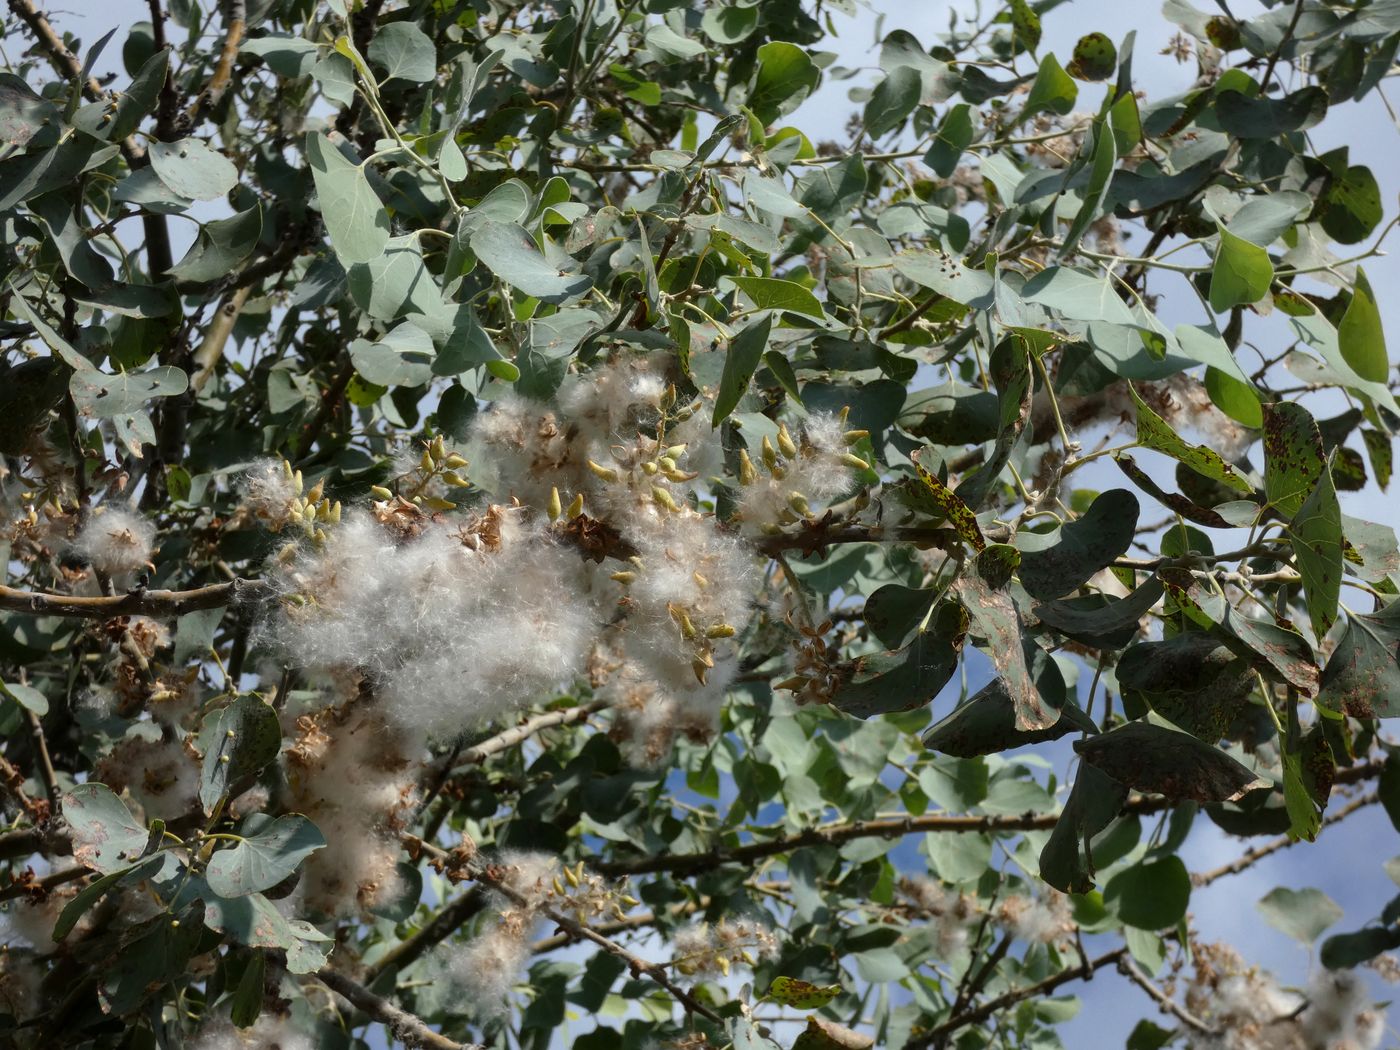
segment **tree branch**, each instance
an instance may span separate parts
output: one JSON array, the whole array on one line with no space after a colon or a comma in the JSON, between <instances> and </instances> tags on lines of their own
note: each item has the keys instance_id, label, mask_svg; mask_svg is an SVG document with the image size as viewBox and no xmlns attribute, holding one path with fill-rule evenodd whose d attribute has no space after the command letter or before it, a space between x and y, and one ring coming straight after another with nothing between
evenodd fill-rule
<instances>
[{"instance_id":1,"label":"tree branch","mask_svg":"<svg viewBox=\"0 0 1400 1050\"><path fill-rule=\"evenodd\" d=\"M485 1050L478 1044L463 1044L450 1039L433 1030L423 1021L346 976L329 968L323 968L314 975L318 980L361 1012L387 1026L394 1037L409 1047L418 1047L430 1050Z\"/></svg>"},{"instance_id":2,"label":"tree branch","mask_svg":"<svg viewBox=\"0 0 1400 1050\"><path fill-rule=\"evenodd\" d=\"M92 597L28 591L0 585L0 610L43 615L101 619L127 615L140 615L158 618L173 618L189 612L221 607L264 596L270 591L270 586L263 580L239 578L232 581L184 591L154 590L138 590L119 595Z\"/></svg>"},{"instance_id":3,"label":"tree branch","mask_svg":"<svg viewBox=\"0 0 1400 1050\"><path fill-rule=\"evenodd\" d=\"M1155 984L1148 975L1141 970L1128 954L1118 959L1118 967L1121 973L1140 988L1159 1005L1162 1010L1173 1015L1186 1026L1203 1035L1211 1037L1219 1034L1215 1029L1193 1014Z\"/></svg>"},{"instance_id":4,"label":"tree branch","mask_svg":"<svg viewBox=\"0 0 1400 1050\"><path fill-rule=\"evenodd\" d=\"M1058 821L1059 813L1033 813L1007 816L970 816L939 814L855 822L810 828L779 838L733 846L717 846L707 851L675 854L655 854L627 860L594 863L593 870L611 876L659 873L690 874L726 864L747 863L809 846L840 845L855 839L873 837L894 838L922 832L983 833L1048 830ZM1137 795L1127 800L1121 812L1143 815L1170 809L1178 803L1165 797ZM1377 760L1337 770L1335 785L1361 782L1379 775L1385 761ZM1275 843L1259 849L1271 851L1283 847ZM1338 819L1348 810L1344 809L1328 820Z\"/></svg>"}]
</instances>

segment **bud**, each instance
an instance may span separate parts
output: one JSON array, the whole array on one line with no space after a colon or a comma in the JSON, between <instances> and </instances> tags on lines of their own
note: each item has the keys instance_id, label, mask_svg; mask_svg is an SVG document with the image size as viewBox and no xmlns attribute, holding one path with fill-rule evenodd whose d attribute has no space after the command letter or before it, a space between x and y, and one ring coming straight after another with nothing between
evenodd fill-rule
<instances>
[{"instance_id":1,"label":"bud","mask_svg":"<svg viewBox=\"0 0 1400 1050\"><path fill-rule=\"evenodd\" d=\"M432 473L435 466L429 449L425 449L420 457L419 465L419 469L425 473Z\"/></svg>"},{"instance_id":2,"label":"bud","mask_svg":"<svg viewBox=\"0 0 1400 1050\"><path fill-rule=\"evenodd\" d=\"M673 512L678 512L682 509L676 502L670 493L665 487L658 485L652 485L652 494L655 501L664 508Z\"/></svg>"},{"instance_id":3,"label":"bud","mask_svg":"<svg viewBox=\"0 0 1400 1050\"><path fill-rule=\"evenodd\" d=\"M563 869L566 878L571 886L577 888L580 884L580 875L566 865Z\"/></svg>"},{"instance_id":4,"label":"bud","mask_svg":"<svg viewBox=\"0 0 1400 1050\"><path fill-rule=\"evenodd\" d=\"M641 463L641 468L644 474L648 476L653 476L657 473L659 468L656 462L649 461Z\"/></svg>"},{"instance_id":5,"label":"bud","mask_svg":"<svg viewBox=\"0 0 1400 1050\"><path fill-rule=\"evenodd\" d=\"M565 512L566 517L571 520L580 516L583 512L584 500L584 494L581 492L575 495Z\"/></svg>"},{"instance_id":6,"label":"bud","mask_svg":"<svg viewBox=\"0 0 1400 1050\"><path fill-rule=\"evenodd\" d=\"M673 603L668 603L668 611L681 630L682 636L688 640L695 639L697 632L686 611Z\"/></svg>"},{"instance_id":7,"label":"bud","mask_svg":"<svg viewBox=\"0 0 1400 1050\"><path fill-rule=\"evenodd\" d=\"M440 433L433 440L431 444L430 449L434 461L442 461L446 456L444 441L443 437Z\"/></svg>"},{"instance_id":8,"label":"bud","mask_svg":"<svg viewBox=\"0 0 1400 1050\"><path fill-rule=\"evenodd\" d=\"M469 461L464 457L456 453L452 453L447 456L444 462L445 466L452 469L459 469L467 466Z\"/></svg>"},{"instance_id":9,"label":"bud","mask_svg":"<svg viewBox=\"0 0 1400 1050\"><path fill-rule=\"evenodd\" d=\"M443 482L451 487L462 488L470 487L470 482L460 475L454 470L448 469L441 475Z\"/></svg>"},{"instance_id":10,"label":"bud","mask_svg":"<svg viewBox=\"0 0 1400 1050\"><path fill-rule=\"evenodd\" d=\"M303 479L301 471L297 469L292 477L294 491L299 495L303 490Z\"/></svg>"},{"instance_id":11,"label":"bud","mask_svg":"<svg viewBox=\"0 0 1400 1050\"><path fill-rule=\"evenodd\" d=\"M560 495L557 487L552 487L547 506L547 513L551 522L555 521L562 515L562 507Z\"/></svg>"},{"instance_id":12,"label":"bud","mask_svg":"<svg viewBox=\"0 0 1400 1050\"><path fill-rule=\"evenodd\" d=\"M844 453L840 458L840 462L847 466L851 467L858 470L871 470L869 462L851 453Z\"/></svg>"},{"instance_id":13,"label":"bud","mask_svg":"<svg viewBox=\"0 0 1400 1050\"><path fill-rule=\"evenodd\" d=\"M869 430L856 429L847 431L843 434L843 442L848 446L853 445L865 438L869 437Z\"/></svg>"},{"instance_id":14,"label":"bud","mask_svg":"<svg viewBox=\"0 0 1400 1050\"><path fill-rule=\"evenodd\" d=\"M706 633L706 637L712 639L728 638L736 635L736 628L729 624L717 624L709 628Z\"/></svg>"},{"instance_id":15,"label":"bud","mask_svg":"<svg viewBox=\"0 0 1400 1050\"><path fill-rule=\"evenodd\" d=\"M771 471L777 466L777 453L766 434L762 439L761 452L763 461L766 467Z\"/></svg>"},{"instance_id":16,"label":"bud","mask_svg":"<svg viewBox=\"0 0 1400 1050\"><path fill-rule=\"evenodd\" d=\"M619 571L611 574L609 578L625 586L630 584L636 580L636 573L629 571Z\"/></svg>"},{"instance_id":17,"label":"bud","mask_svg":"<svg viewBox=\"0 0 1400 1050\"><path fill-rule=\"evenodd\" d=\"M810 506L806 498L802 493L794 491L788 494L788 505L798 514L804 517L810 516Z\"/></svg>"},{"instance_id":18,"label":"bud","mask_svg":"<svg viewBox=\"0 0 1400 1050\"><path fill-rule=\"evenodd\" d=\"M673 457L667 455L662 457L656 462L659 469L668 474L677 471L677 464Z\"/></svg>"},{"instance_id":19,"label":"bud","mask_svg":"<svg viewBox=\"0 0 1400 1050\"><path fill-rule=\"evenodd\" d=\"M373 485L370 490L372 494L382 500L389 500L393 499L393 493L388 489L378 485Z\"/></svg>"},{"instance_id":20,"label":"bud","mask_svg":"<svg viewBox=\"0 0 1400 1050\"><path fill-rule=\"evenodd\" d=\"M683 443L667 447L664 454L671 459L677 459L687 451L687 444Z\"/></svg>"},{"instance_id":21,"label":"bud","mask_svg":"<svg viewBox=\"0 0 1400 1050\"><path fill-rule=\"evenodd\" d=\"M798 449L789 432L785 423L779 423L777 439L778 441L778 447L782 454L789 459L795 458L798 453Z\"/></svg>"},{"instance_id":22,"label":"bud","mask_svg":"<svg viewBox=\"0 0 1400 1050\"><path fill-rule=\"evenodd\" d=\"M559 877L555 876L552 881L552 886L556 895L561 897L565 895L564 885Z\"/></svg>"}]
</instances>

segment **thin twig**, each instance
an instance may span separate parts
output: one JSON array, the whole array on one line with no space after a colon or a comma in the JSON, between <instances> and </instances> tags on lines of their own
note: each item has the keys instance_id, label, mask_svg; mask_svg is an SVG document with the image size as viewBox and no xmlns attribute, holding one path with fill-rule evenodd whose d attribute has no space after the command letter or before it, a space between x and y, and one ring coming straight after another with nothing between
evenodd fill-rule
<instances>
[{"instance_id":1,"label":"thin twig","mask_svg":"<svg viewBox=\"0 0 1400 1050\"><path fill-rule=\"evenodd\" d=\"M1118 967L1121 973L1140 988L1161 1007L1163 1011L1170 1013L1188 1027L1206 1036L1215 1036L1220 1033L1193 1014L1155 984L1148 975L1141 970L1128 954L1118 959Z\"/></svg>"},{"instance_id":2,"label":"thin twig","mask_svg":"<svg viewBox=\"0 0 1400 1050\"><path fill-rule=\"evenodd\" d=\"M329 968L323 968L315 973L316 978L358 1010L387 1026L394 1037L409 1047L419 1047L431 1050L485 1050L478 1044L465 1044L454 1041L433 1030L421 1018L409 1013L350 978Z\"/></svg>"}]
</instances>

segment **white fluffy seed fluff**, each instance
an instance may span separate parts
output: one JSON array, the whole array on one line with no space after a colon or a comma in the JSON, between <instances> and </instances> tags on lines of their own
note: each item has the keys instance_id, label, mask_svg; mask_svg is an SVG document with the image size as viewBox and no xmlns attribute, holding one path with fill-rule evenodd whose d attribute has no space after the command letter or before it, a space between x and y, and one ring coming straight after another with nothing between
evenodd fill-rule
<instances>
[{"instance_id":1,"label":"white fluffy seed fluff","mask_svg":"<svg viewBox=\"0 0 1400 1050\"><path fill-rule=\"evenodd\" d=\"M311 1036L299 1029L289 1017L263 1013L251 1027L239 1029L226 1020L207 1022L196 1034L188 1045L190 1050L315 1050Z\"/></svg>"},{"instance_id":2,"label":"white fluffy seed fluff","mask_svg":"<svg viewBox=\"0 0 1400 1050\"><path fill-rule=\"evenodd\" d=\"M506 1014L510 992L522 974L530 955L528 927L523 931L507 917L449 954L443 968L444 976L470 1005L470 1012L483 1021Z\"/></svg>"},{"instance_id":3,"label":"white fluffy seed fluff","mask_svg":"<svg viewBox=\"0 0 1400 1050\"><path fill-rule=\"evenodd\" d=\"M470 479L499 501L474 519L428 517L409 504L376 503L374 513L350 513L317 544L308 543L273 570L288 598L281 619L268 633L304 669L366 676L385 720L408 730L442 736L507 718L583 678L623 708L614 729L635 756L656 762L668 754L673 733L710 734L736 662L734 638L750 619L759 566L750 546L697 507L705 481L690 463L719 442L693 409L683 422L687 441L658 431L669 385L648 364L623 361L568 382L552 406L507 394L479 416L473 431L471 460L498 471ZM616 538L611 559L596 562L559 508L582 496L585 514ZM841 440L835 419L821 434L820 441Z\"/></svg>"},{"instance_id":4,"label":"white fluffy seed fluff","mask_svg":"<svg viewBox=\"0 0 1400 1050\"><path fill-rule=\"evenodd\" d=\"M112 506L97 508L79 534L73 548L86 559L96 570L109 576L116 576L138 572L147 566L153 554L156 532L154 525L132 509Z\"/></svg>"},{"instance_id":5,"label":"white fluffy seed fluff","mask_svg":"<svg viewBox=\"0 0 1400 1050\"><path fill-rule=\"evenodd\" d=\"M243 509L265 526L275 531L280 530L293 516L298 493L296 483L284 461L264 458L247 469L240 481L241 504Z\"/></svg>"}]
</instances>

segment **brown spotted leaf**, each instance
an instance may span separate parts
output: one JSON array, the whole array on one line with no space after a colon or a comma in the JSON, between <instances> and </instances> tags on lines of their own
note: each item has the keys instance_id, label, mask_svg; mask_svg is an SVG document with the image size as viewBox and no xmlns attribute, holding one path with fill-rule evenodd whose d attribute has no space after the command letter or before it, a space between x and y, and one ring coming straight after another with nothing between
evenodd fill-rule
<instances>
[{"instance_id":1,"label":"brown spotted leaf","mask_svg":"<svg viewBox=\"0 0 1400 1050\"><path fill-rule=\"evenodd\" d=\"M1392 601L1376 613L1349 615L1345 629L1323 672L1318 702L1330 708L1360 718L1400 716L1400 601Z\"/></svg>"},{"instance_id":2,"label":"brown spotted leaf","mask_svg":"<svg viewBox=\"0 0 1400 1050\"><path fill-rule=\"evenodd\" d=\"M957 603L947 603L936 612L927 628L919 632L901 649L858 657L846 670L845 679L832 697L832 705L856 717L863 718L917 708L931 701L956 671L966 629L966 619Z\"/></svg>"},{"instance_id":3,"label":"brown spotted leaf","mask_svg":"<svg viewBox=\"0 0 1400 1050\"><path fill-rule=\"evenodd\" d=\"M144 852L150 836L146 828L139 823L118 796L102 783L89 782L78 786L64 796L62 802L64 816L70 826L74 843L73 856L79 863L105 873L120 871L132 865Z\"/></svg>"},{"instance_id":4,"label":"brown spotted leaf","mask_svg":"<svg viewBox=\"0 0 1400 1050\"><path fill-rule=\"evenodd\" d=\"M1131 722L1107 733L1076 742L1073 746L1083 759L1120 783L1139 791L1162 795L1174 801L1221 802L1236 799L1261 782L1255 773L1221 750L1203 742L1190 734L1146 722Z\"/></svg>"},{"instance_id":5,"label":"brown spotted leaf","mask_svg":"<svg viewBox=\"0 0 1400 1050\"><path fill-rule=\"evenodd\" d=\"M918 477L926 488L933 502L953 527L961 539L976 551L981 552L986 545L975 515L966 503L933 474L918 462L918 451L910 458Z\"/></svg>"},{"instance_id":6,"label":"brown spotted leaf","mask_svg":"<svg viewBox=\"0 0 1400 1050\"><path fill-rule=\"evenodd\" d=\"M1013 336L1000 342L990 357L990 372L998 392L999 430L992 451L982 466L964 478L955 490L959 498L975 512L993 490L1030 416L1032 386L1028 347L1021 337Z\"/></svg>"},{"instance_id":7,"label":"brown spotted leaf","mask_svg":"<svg viewBox=\"0 0 1400 1050\"><path fill-rule=\"evenodd\" d=\"M1321 433L1312 415L1300 405L1286 401L1264 406L1265 493L1270 504L1285 518L1292 518L1315 489L1325 469L1325 461Z\"/></svg>"},{"instance_id":8,"label":"brown spotted leaf","mask_svg":"<svg viewBox=\"0 0 1400 1050\"><path fill-rule=\"evenodd\" d=\"M1141 489L1170 509L1190 521L1213 528L1230 528L1230 523L1213 509L1200 507L1184 496L1167 492L1139 467L1131 456L1120 453L1113 456L1114 463Z\"/></svg>"},{"instance_id":9,"label":"brown spotted leaf","mask_svg":"<svg viewBox=\"0 0 1400 1050\"><path fill-rule=\"evenodd\" d=\"M1024 731L1045 729L1055 724L1060 712L1043 701L1032 678L1024 656L1020 614L1009 593L997 584L1007 567L999 545L992 545L979 556L973 570L964 574L954 586L978 635L985 639L985 650L991 658L1014 706L1016 727Z\"/></svg>"}]
</instances>

